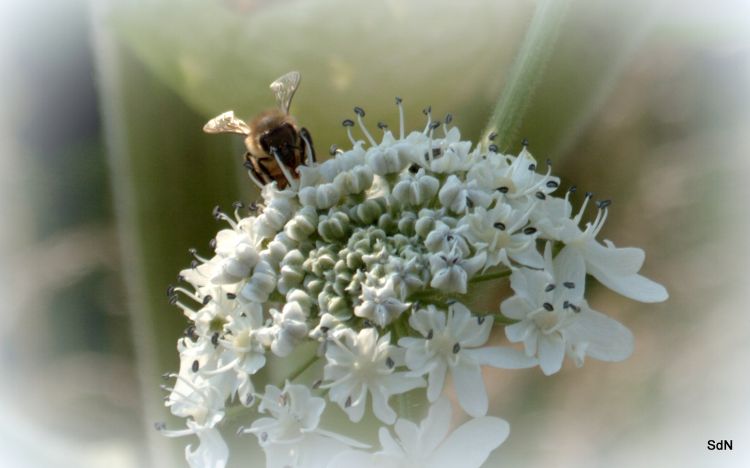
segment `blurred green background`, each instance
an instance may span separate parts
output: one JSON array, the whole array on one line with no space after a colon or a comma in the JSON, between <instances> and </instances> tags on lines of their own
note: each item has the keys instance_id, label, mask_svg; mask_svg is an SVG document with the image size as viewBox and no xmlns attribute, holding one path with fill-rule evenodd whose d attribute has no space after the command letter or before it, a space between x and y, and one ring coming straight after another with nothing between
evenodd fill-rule
<instances>
[{"instance_id":1,"label":"blurred green background","mask_svg":"<svg viewBox=\"0 0 750 468\"><path fill-rule=\"evenodd\" d=\"M32 0L1 5L0 210L0 291L5 302L0 328L0 409L0 466L25 467L89 467L182 466L185 439L169 440L154 432L152 422L168 419L159 388L161 373L177 369L176 340L186 325L178 310L166 304L165 288L189 262L188 247L209 253L208 242L219 227L210 215L212 207L258 196L240 168L241 142L229 136L207 136L200 131L205 120L230 108L247 117L274 104L267 84L287 70L300 69L304 79L292 111L312 133L319 153L347 141L340 123L356 104L367 109L367 122L397 122L393 96L404 98L409 129L423 126L422 109L430 104L436 116L451 112L464 137L477 140L500 95L535 8L534 1L494 1L194 0L80 1ZM537 159L551 158L564 182L615 200L603 237L647 250L644 274L668 286L670 301L656 305L635 304L603 289L592 289L589 303L631 327L636 337L635 356L621 364L589 362L546 379L539 371L487 371L493 394L491 412L511 422L511 437L494 453L488 466L596 467L601 466L744 466L748 460L750 321L746 304L750 123L750 8L746 1L572 0L547 66L518 121L519 131L503 137L501 145L515 152L526 136ZM731 454L706 451L707 439L735 439ZM233 445L256 450L255 440L224 433ZM488 291L488 304L500 301Z\"/></svg>"}]
</instances>

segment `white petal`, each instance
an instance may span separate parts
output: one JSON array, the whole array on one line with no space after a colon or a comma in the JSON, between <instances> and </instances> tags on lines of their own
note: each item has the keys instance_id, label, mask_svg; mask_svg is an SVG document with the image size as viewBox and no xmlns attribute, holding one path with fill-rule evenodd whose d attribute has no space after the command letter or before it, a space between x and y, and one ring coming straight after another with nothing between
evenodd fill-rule
<instances>
[{"instance_id":1,"label":"white petal","mask_svg":"<svg viewBox=\"0 0 750 468\"><path fill-rule=\"evenodd\" d=\"M500 307L502 314L510 318L520 320L526 317L527 313L533 310L525 300L518 296L512 296L502 302Z\"/></svg>"},{"instance_id":2,"label":"white petal","mask_svg":"<svg viewBox=\"0 0 750 468\"><path fill-rule=\"evenodd\" d=\"M509 426L507 422L499 418L493 417L481 417L467 422L454 431L434 453L428 465L435 468L479 468L486 460L491 452L503 443L509 433Z\"/></svg>"},{"instance_id":3,"label":"white petal","mask_svg":"<svg viewBox=\"0 0 750 468\"><path fill-rule=\"evenodd\" d=\"M531 357L518 350L508 347L485 347L481 348L464 350L463 352L470 356L481 365L488 365L496 368L513 369L529 368L538 365L538 359Z\"/></svg>"},{"instance_id":4,"label":"white petal","mask_svg":"<svg viewBox=\"0 0 750 468\"><path fill-rule=\"evenodd\" d=\"M452 410L450 401L446 397L442 397L432 404L429 410L427 418L424 419L420 425L421 437L421 444L420 448L422 453L433 453L439 444L443 441L450 430L451 416Z\"/></svg>"},{"instance_id":5,"label":"white petal","mask_svg":"<svg viewBox=\"0 0 750 468\"><path fill-rule=\"evenodd\" d=\"M632 354L634 338L630 330L615 320L597 311L584 307L577 320L566 329L566 338L572 343L587 343L586 354L596 359L613 362L624 360Z\"/></svg>"},{"instance_id":6,"label":"white petal","mask_svg":"<svg viewBox=\"0 0 750 468\"><path fill-rule=\"evenodd\" d=\"M447 366L444 362L440 362L428 375L428 380L427 397L430 402L435 401L442 393L444 386Z\"/></svg>"},{"instance_id":7,"label":"white petal","mask_svg":"<svg viewBox=\"0 0 750 468\"><path fill-rule=\"evenodd\" d=\"M371 391L373 412L377 418L389 425L394 423L397 415L387 402L387 396L381 391Z\"/></svg>"},{"instance_id":8,"label":"white petal","mask_svg":"<svg viewBox=\"0 0 750 468\"><path fill-rule=\"evenodd\" d=\"M561 336L555 333L551 335L544 335L539 337L539 350L538 354L540 365L544 374L547 375L552 375L560 370L564 356L565 344Z\"/></svg>"},{"instance_id":9,"label":"white petal","mask_svg":"<svg viewBox=\"0 0 750 468\"><path fill-rule=\"evenodd\" d=\"M466 360L462 360L457 366L451 368L453 382L460 406L470 415L474 417L484 416L487 412L488 408L488 399L480 368L477 363Z\"/></svg>"},{"instance_id":10,"label":"white petal","mask_svg":"<svg viewBox=\"0 0 750 468\"><path fill-rule=\"evenodd\" d=\"M229 455L229 451L227 446L218 430L214 429L204 429L197 432L200 441L200 445L195 451L191 451L191 445L188 445L185 450L186 460L192 468L222 468L226 465Z\"/></svg>"},{"instance_id":11,"label":"white petal","mask_svg":"<svg viewBox=\"0 0 750 468\"><path fill-rule=\"evenodd\" d=\"M589 273L610 289L626 297L643 302L660 302L668 299L668 293L662 285L637 274L643 262L644 255L643 250L636 248L616 248L612 245L605 247L593 241L588 243L583 251Z\"/></svg>"}]
</instances>

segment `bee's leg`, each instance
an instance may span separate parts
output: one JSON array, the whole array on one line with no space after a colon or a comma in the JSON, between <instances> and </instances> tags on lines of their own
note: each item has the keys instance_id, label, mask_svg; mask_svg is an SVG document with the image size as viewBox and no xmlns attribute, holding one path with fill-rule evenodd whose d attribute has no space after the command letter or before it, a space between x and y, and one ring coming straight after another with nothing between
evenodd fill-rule
<instances>
[{"instance_id":1,"label":"bee's leg","mask_svg":"<svg viewBox=\"0 0 750 468\"><path fill-rule=\"evenodd\" d=\"M311 136L308 130L304 127L299 130L300 136L305 143L306 165L310 166L316 162L316 158Z\"/></svg>"},{"instance_id":2,"label":"bee's leg","mask_svg":"<svg viewBox=\"0 0 750 468\"><path fill-rule=\"evenodd\" d=\"M254 158L248 151L245 156L245 161L243 165L248 170L248 174L252 181L261 189L271 180L270 176L265 170L266 174L265 175L259 172L257 165L261 167L261 169L265 169L262 165L256 164Z\"/></svg>"}]
</instances>

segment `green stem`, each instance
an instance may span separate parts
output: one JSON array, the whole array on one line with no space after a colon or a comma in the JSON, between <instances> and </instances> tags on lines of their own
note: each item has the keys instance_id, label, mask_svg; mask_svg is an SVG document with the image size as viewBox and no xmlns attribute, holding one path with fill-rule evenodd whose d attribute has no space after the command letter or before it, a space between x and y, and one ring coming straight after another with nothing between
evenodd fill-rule
<instances>
[{"instance_id":1,"label":"green stem","mask_svg":"<svg viewBox=\"0 0 750 468\"><path fill-rule=\"evenodd\" d=\"M313 355L298 368L290 374L286 379L291 382L298 378L302 374L318 360L318 357L314 352ZM278 387L283 389L283 384Z\"/></svg>"},{"instance_id":2,"label":"green stem","mask_svg":"<svg viewBox=\"0 0 750 468\"><path fill-rule=\"evenodd\" d=\"M487 314L487 316L491 316L494 320L493 324L496 325L511 325L519 322L519 320L513 319L505 316L501 314Z\"/></svg>"},{"instance_id":3,"label":"green stem","mask_svg":"<svg viewBox=\"0 0 750 468\"><path fill-rule=\"evenodd\" d=\"M476 283L506 277L511 275L511 270L504 270L475 276L468 281L471 283Z\"/></svg>"},{"instance_id":4,"label":"green stem","mask_svg":"<svg viewBox=\"0 0 750 468\"><path fill-rule=\"evenodd\" d=\"M501 150L507 150L516 135L531 100L531 96L540 81L549 58L557 41L561 24L571 0L539 0L529 27L498 102L483 134L483 141L487 141L487 137L494 132L500 137L499 146Z\"/></svg>"}]
</instances>

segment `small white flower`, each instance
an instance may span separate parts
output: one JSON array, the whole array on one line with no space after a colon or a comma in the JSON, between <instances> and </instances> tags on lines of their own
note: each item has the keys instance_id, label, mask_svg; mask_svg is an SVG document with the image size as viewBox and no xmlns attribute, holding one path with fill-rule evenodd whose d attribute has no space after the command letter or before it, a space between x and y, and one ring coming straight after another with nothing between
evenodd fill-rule
<instances>
[{"instance_id":1,"label":"small white flower","mask_svg":"<svg viewBox=\"0 0 750 468\"><path fill-rule=\"evenodd\" d=\"M629 330L618 322L589 308L583 297L585 278L583 259L572 251L562 251L551 261L551 244L547 244L545 255L547 266L545 271L522 269L514 271L511 277L511 286L516 294L501 304L503 314L520 322L505 327L506 335L511 342L523 342L527 355L538 356L541 369L547 376L559 372L566 351L573 357L578 365L583 364L583 354L605 361L619 361L629 357L633 348L633 337Z\"/></svg>"},{"instance_id":2,"label":"small white flower","mask_svg":"<svg viewBox=\"0 0 750 468\"><path fill-rule=\"evenodd\" d=\"M491 197L487 192L478 187L476 181L462 182L456 175L450 175L438 194L441 203L446 207L455 213L464 213L470 208L477 206L487 207L491 201Z\"/></svg>"},{"instance_id":3,"label":"small white flower","mask_svg":"<svg viewBox=\"0 0 750 468\"><path fill-rule=\"evenodd\" d=\"M229 450L220 433L217 429L213 427L215 423L205 425L199 424L194 421L188 420L187 425L188 429L171 431L158 426L162 434L168 437L180 437L190 435L197 435L199 439L199 445L195 450L191 450L193 445L187 445L185 449L185 454L186 460L191 468L221 468L225 467L229 457Z\"/></svg>"},{"instance_id":4,"label":"small white flower","mask_svg":"<svg viewBox=\"0 0 750 468\"><path fill-rule=\"evenodd\" d=\"M473 213L464 217L460 223L479 250L487 253L486 268L500 264L511 267L511 260L523 265L540 269L543 265L543 259L536 249L536 229L524 228L528 220L527 214L519 210L515 210L508 204L499 204L489 210L479 207L475 209Z\"/></svg>"},{"instance_id":5,"label":"small white flower","mask_svg":"<svg viewBox=\"0 0 750 468\"><path fill-rule=\"evenodd\" d=\"M382 450L375 453L359 451L347 451L335 457L328 468L457 468L480 468L491 452L504 442L509 433L509 424L502 419L488 416L472 419L452 431L450 430L451 418L451 403L445 398L441 398L432 405L427 416L419 426L405 419L399 419L394 426L396 438L384 427L380 428L379 435Z\"/></svg>"},{"instance_id":6,"label":"small white flower","mask_svg":"<svg viewBox=\"0 0 750 468\"><path fill-rule=\"evenodd\" d=\"M325 408L325 399L312 396L307 386L286 383L283 390L271 385L267 386L258 409L261 414L269 414L254 421L250 428L243 429L242 432L256 435L267 456L267 468L276 468L288 466L301 467L316 467L323 466L336 455L352 447L362 448L367 446L339 434L319 428L320 418Z\"/></svg>"},{"instance_id":7,"label":"small white flower","mask_svg":"<svg viewBox=\"0 0 750 468\"><path fill-rule=\"evenodd\" d=\"M537 365L537 361L512 348L494 347L482 347L488 339L493 323L493 317L476 317L462 304L456 303L451 306L448 315L433 306L429 306L412 314L409 320L410 326L425 338L403 337L397 344L406 349L405 362L414 375L428 375L427 398L434 402L442 392L447 371L451 372L459 403L469 415L476 417L485 415L488 408L488 399L481 373L481 366L486 365L498 368L514 369L531 367Z\"/></svg>"},{"instance_id":8,"label":"small white flower","mask_svg":"<svg viewBox=\"0 0 750 468\"><path fill-rule=\"evenodd\" d=\"M383 286L373 287L365 285L362 289L362 294L363 302L354 308L354 315L369 319L381 327L384 327L397 318L403 312L411 306L402 302L398 298L394 289L394 285L393 280L387 280Z\"/></svg>"},{"instance_id":9,"label":"small white flower","mask_svg":"<svg viewBox=\"0 0 750 468\"><path fill-rule=\"evenodd\" d=\"M472 276L484 266L486 261L486 253L482 252L468 259L462 257L458 251L454 248L452 252L448 254L439 253L430 255L429 260L431 269L432 277L430 284L432 287L445 292L458 292L464 294L467 290L467 284L468 278Z\"/></svg>"},{"instance_id":10,"label":"small white flower","mask_svg":"<svg viewBox=\"0 0 750 468\"><path fill-rule=\"evenodd\" d=\"M375 329L369 328L362 330L357 334L350 330L334 338L327 348L326 355L327 363L324 369L324 378L327 382L321 387L330 389L329 398L340 406L354 423L363 418L368 393L372 396L373 413L382 421L390 425L396 420L396 414L387 402L392 394L399 394L425 385L423 379L393 370L398 363L396 349L389 344L390 333L379 338Z\"/></svg>"}]
</instances>

